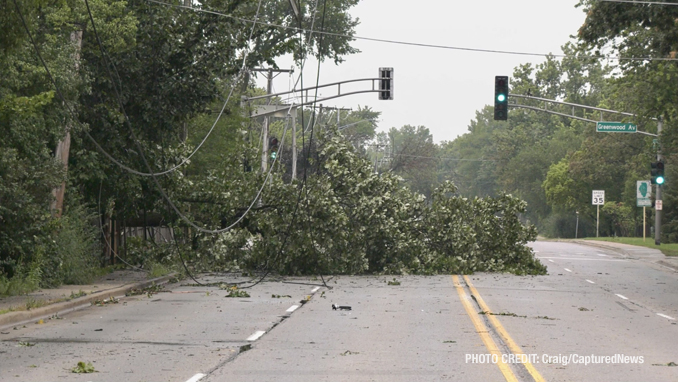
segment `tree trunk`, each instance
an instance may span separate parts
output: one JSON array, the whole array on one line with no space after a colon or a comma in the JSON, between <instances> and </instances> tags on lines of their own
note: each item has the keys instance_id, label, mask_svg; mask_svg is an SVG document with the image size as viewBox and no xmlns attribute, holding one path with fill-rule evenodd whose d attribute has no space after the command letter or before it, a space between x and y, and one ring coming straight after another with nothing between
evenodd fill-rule
<instances>
[{"instance_id":1,"label":"tree trunk","mask_svg":"<svg viewBox=\"0 0 678 382\"><path fill-rule=\"evenodd\" d=\"M68 170L68 165L70 145L70 131L72 126L69 123L66 127L66 134L62 141L59 142L56 149L55 159L63 164L66 174ZM61 185L53 190L54 199L51 206L52 213L57 217L61 217L63 210L63 205L65 194L66 182L64 181ZM80 59L80 55L82 44L82 37L83 31L73 31L70 36L71 42L75 47L74 57L74 65L77 73L79 69Z\"/></svg>"}]
</instances>

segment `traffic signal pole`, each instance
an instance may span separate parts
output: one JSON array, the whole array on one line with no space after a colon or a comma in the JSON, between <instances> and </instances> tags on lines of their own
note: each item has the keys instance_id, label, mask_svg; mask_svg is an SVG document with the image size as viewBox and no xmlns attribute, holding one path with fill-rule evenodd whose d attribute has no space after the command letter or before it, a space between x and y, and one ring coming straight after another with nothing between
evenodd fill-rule
<instances>
[{"instance_id":1,"label":"traffic signal pole","mask_svg":"<svg viewBox=\"0 0 678 382\"><path fill-rule=\"evenodd\" d=\"M655 209L655 244L660 246L661 242L661 220L662 210ZM656 185L656 194L655 201L662 201L662 195L661 193L662 189L662 185L658 183ZM658 142L660 138L663 126L663 123L661 119L659 119L657 127ZM657 156L657 160L658 162L663 160L663 157L661 153L661 145L658 145Z\"/></svg>"}]
</instances>

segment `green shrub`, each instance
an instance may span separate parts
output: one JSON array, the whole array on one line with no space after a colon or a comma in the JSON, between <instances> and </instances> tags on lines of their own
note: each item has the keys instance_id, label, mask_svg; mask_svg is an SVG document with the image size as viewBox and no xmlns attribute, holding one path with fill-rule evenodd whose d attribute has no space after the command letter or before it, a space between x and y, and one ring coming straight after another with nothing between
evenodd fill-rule
<instances>
[{"instance_id":1,"label":"green shrub","mask_svg":"<svg viewBox=\"0 0 678 382\"><path fill-rule=\"evenodd\" d=\"M40 285L44 287L51 287L63 284L86 284L99 274L100 265L101 247L98 239L99 233L97 226L92 223L96 218L92 211L82 204L76 195L71 195L68 199L67 207L56 228L49 256L43 256L40 262L42 266L43 272Z\"/></svg>"},{"instance_id":2,"label":"green shrub","mask_svg":"<svg viewBox=\"0 0 678 382\"><path fill-rule=\"evenodd\" d=\"M19 264L16 268L16 273L10 278L0 274L0 295L19 295L28 293L39 288L42 275L42 270L39 261L35 261L29 265L19 262ZM42 247L38 247L36 250L38 258L42 257Z\"/></svg>"}]
</instances>

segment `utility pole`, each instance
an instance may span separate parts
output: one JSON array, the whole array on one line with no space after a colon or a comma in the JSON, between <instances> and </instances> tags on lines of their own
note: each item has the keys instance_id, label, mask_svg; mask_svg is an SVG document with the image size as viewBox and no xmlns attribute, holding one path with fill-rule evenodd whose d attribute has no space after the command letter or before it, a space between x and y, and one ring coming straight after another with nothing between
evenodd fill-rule
<instances>
[{"instance_id":1,"label":"utility pole","mask_svg":"<svg viewBox=\"0 0 678 382\"><path fill-rule=\"evenodd\" d=\"M183 130L180 137L181 140L184 144L187 140L188 136L188 125L186 120L183 124ZM184 6L188 7L192 7L192 0L184 0Z\"/></svg>"},{"instance_id":2,"label":"utility pole","mask_svg":"<svg viewBox=\"0 0 678 382\"><path fill-rule=\"evenodd\" d=\"M70 134L71 126L67 124L66 129L66 133L64 137L57 145L55 155L55 159L62 163L66 172L68 171L68 166L71 138ZM55 197L51 204L52 213L57 217L61 217L63 210L63 206L66 184L64 180L61 185L51 191L54 197ZM75 46L74 57L75 72L79 72L80 55L82 44L82 40L83 30L72 31L70 35L70 41Z\"/></svg>"},{"instance_id":3,"label":"utility pole","mask_svg":"<svg viewBox=\"0 0 678 382\"><path fill-rule=\"evenodd\" d=\"M261 165L262 173L265 173L267 170L268 154L268 137L269 117L267 114L264 119L262 134L262 160ZM270 68L266 69L262 68L255 68L251 71L258 72L262 72L266 73L267 79L267 95L272 94L272 87L273 73L291 73L295 70L291 69L274 69ZM270 105L271 99L270 95L267 98L267 105Z\"/></svg>"},{"instance_id":4,"label":"utility pole","mask_svg":"<svg viewBox=\"0 0 678 382\"><path fill-rule=\"evenodd\" d=\"M297 152L296 147L297 143L296 138L296 124L297 108L293 106L292 110L291 122L292 120L292 171L291 180L295 180L297 176Z\"/></svg>"},{"instance_id":5,"label":"utility pole","mask_svg":"<svg viewBox=\"0 0 678 382\"><path fill-rule=\"evenodd\" d=\"M660 246L661 242L661 220L662 210L655 209L655 244ZM657 125L657 139L658 143L657 152L657 162L662 161L663 157L661 153L661 134L663 126L662 118L660 118ZM655 201L662 201L662 193L661 195L662 185L658 183L656 185L656 194Z\"/></svg>"},{"instance_id":6,"label":"utility pole","mask_svg":"<svg viewBox=\"0 0 678 382\"><path fill-rule=\"evenodd\" d=\"M268 151L268 134L269 116L265 116L264 118L262 134L262 163L261 165L262 169L262 173L265 173L267 171ZM273 77L272 70L269 68L267 72L267 94L271 94L272 90L272 81ZM267 105L270 105L271 98L269 96L267 99Z\"/></svg>"},{"instance_id":7,"label":"utility pole","mask_svg":"<svg viewBox=\"0 0 678 382\"><path fill-rule=\"evenodd\" d=\"M337 115L337 127L341 126L340 125L341 110L342 111L352 111L352 109L350 108L345 108L335 107L335 108Z\"/></svg>"}]
</instances>

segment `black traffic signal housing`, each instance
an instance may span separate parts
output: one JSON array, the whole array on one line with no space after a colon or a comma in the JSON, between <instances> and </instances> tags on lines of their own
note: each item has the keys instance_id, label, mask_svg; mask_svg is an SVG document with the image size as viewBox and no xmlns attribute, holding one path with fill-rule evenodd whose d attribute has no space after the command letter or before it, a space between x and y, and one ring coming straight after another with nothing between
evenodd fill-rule
<instances>
[{"instance_id":1,"label":"black traffic signal housing","mask_svg":"<svg viewBox=\"0 0 678 382\"><path fill-rule=\"evenodd\" d=\"M393 85L393 68L381 67L383 68L379 68L379 100L394 100L393 96L394 90Z\"/></svg>"},{"instance_id":2,"label":"black traffic signal housing","mask_svg":"<svg viewBox=\"0 0 678 382\"><path fill-rule=\"evenodd\" d=\"M277 157L277 155L279 148L279 143L277 138L273 136L269 137L269 142L268 146L270 154L270 158L274 161Z\"/></svg>"},{"instance_id":3,"label":"black traffic signal housing","mask_svg":"<svg viewBox=\"0 0 678 382\"><path fill-rule=\"evenodd\" d=\"M656 162L652 162L651 165L651 183L653 184L657 184L661 185L664 184L665 180L664 175L664 162L662 161L658 161Z\"/></svg>"},{"instance_id":4,"label":"black traffic signal housing","mask_svg":"<svg viewBox=\"0 0 678 382\"><path fill-rule=\"evenodd\" d=\"M494 107L494 120L501 120L506 121L508 116L508 107L509 85L509 76L495 76L495 84Z\"/></svg>"}]
</instances>

